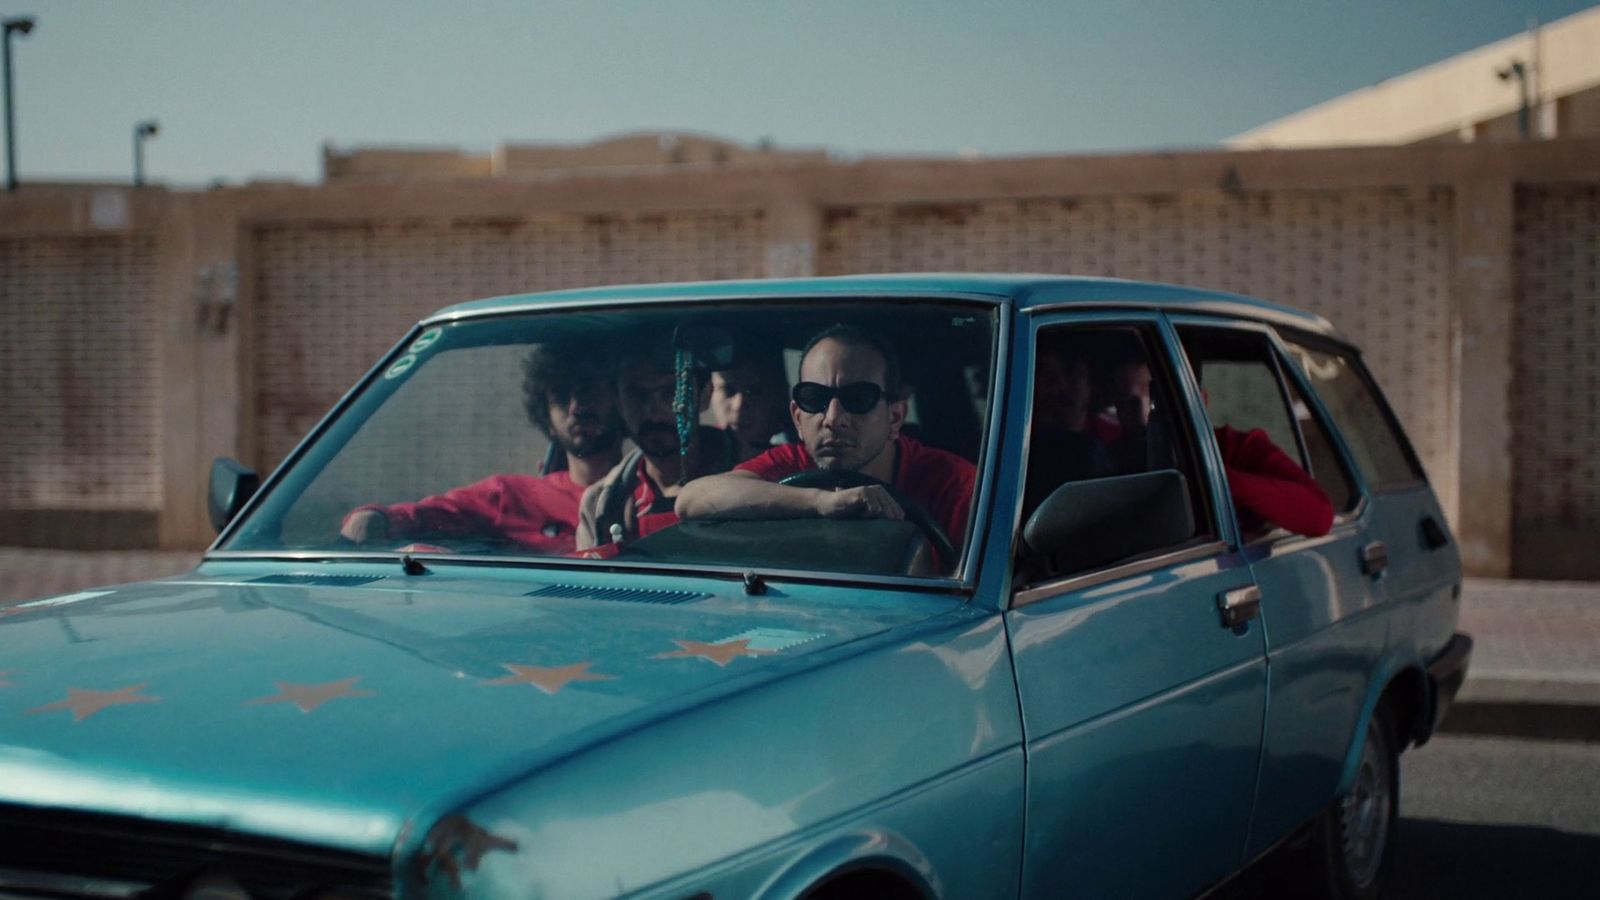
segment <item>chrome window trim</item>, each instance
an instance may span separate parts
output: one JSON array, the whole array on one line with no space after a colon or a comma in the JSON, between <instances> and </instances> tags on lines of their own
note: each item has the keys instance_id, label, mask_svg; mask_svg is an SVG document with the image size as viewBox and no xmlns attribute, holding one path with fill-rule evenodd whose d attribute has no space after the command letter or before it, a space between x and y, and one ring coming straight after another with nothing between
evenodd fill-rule
<instances>
[{"instance_id":1,"label":"chrome window trim","mask_svg":"<svg viewBox=\"0 0 1600 900\"><path fill-rule=\"evenodd\" d=\"M1200 545L1134 561L1107 569L1067 577L1014 592L1011 608L1015 609L1063 594L1079 591L1117 580L1132 577L1185 563L1222 555L1229 551L1229 547L1224 541L1214 540Z\"/></svg>"}]
</instances>

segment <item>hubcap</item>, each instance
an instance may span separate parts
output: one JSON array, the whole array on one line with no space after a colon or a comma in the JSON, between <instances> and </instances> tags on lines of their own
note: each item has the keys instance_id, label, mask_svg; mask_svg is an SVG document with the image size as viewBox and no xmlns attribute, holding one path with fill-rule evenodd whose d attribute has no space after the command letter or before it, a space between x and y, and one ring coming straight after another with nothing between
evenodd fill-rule
<instances>
[{"instance_id":1,"label":"hubcap","mask_svg":"<svg viewBox=\"0 0 1600 900\"><path fill-rule=\"evenodd\" d=\"M1355 885L1363 887L1372 883L1381 869L1390 821L1390 812L1393 801L1388 757L1380 746L1381 738L1373 725L1364 746L1355 784L1341 802L1341 826L1344 863L1347 873Z\"/></svg>"}]
</instances>

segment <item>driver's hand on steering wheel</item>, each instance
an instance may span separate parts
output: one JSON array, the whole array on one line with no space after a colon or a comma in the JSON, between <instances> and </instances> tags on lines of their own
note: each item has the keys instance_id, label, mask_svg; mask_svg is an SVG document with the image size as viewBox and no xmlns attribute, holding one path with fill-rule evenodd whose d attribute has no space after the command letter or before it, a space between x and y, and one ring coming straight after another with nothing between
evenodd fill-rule
<instances>
[{"instance_id":1,"label":"driver's hand on steering wheel","mask_svg":"<svg viewBox=\"0 0 1600 900\"><path fill-rule=\"evenodd\" d=\"M830 492L825 492L819 506L820 516L827 518L870 518L905 519L905 512L883 485L874 484L858 487L837 489Z\"/></svg>"},{"instance_id":2,"label":"driver's hand on steering wheel","mask_svg":"<svg viewBox=\"0 0 1600 900\"><path fill-rule=\"evenodd\" d=\"M387 518L379 511L368 509L356 511L347 517L340 529L341 536L357 544L362 544L388 537Z\"/></svg>"}]
</instances>

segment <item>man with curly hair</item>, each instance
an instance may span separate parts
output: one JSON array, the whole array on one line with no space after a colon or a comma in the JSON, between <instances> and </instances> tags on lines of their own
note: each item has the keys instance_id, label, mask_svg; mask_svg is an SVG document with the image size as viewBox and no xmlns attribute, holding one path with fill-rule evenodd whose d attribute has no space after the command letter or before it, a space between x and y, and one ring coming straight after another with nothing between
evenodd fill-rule
<instances>
[{"instance_id":1,"label":"man with curly hair","mask_svg":"<svg viewBox=\"0 0 1600 900\"><path fill-rule=\"evenodd\" d=\"M521 549L553 555L574 550L581 498L586 488L600 479L621 460L622 429L608 359L587 341L537 346L523 361L523 395L529 421L562 451L567 466L542 475L497 474L475 483L409 503L361 506L345 517L340 535L357 543L391 540L463 537L504 542Z\"/></svg>"}]
</instances>

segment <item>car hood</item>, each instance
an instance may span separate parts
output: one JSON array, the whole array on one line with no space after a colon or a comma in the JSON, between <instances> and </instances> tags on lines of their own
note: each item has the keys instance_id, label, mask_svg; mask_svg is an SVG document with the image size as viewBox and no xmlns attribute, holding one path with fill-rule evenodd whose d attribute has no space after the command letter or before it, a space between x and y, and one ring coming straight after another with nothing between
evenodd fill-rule
<instances>
[{"instance_id":1,"label":"car hood","mask_svg":"<svg viewBox=\"0 0 1600 900\"><path fill-rule=\"evenodd\" d=\"M776 585L757 597L726 581L539 571L544 582L435 574L417 577L279 570L213 564L188 576L13 605L0 612L0 802L156 818L315 842L364 852L387 853L404 831L614 734L630 731L723 693L742 690L813 665L847 643L961 608L960 599L934 594L816 585Z\"/></svg>"}]
</instances>

